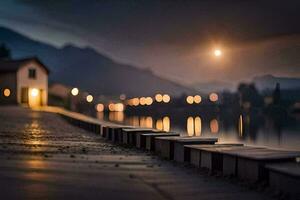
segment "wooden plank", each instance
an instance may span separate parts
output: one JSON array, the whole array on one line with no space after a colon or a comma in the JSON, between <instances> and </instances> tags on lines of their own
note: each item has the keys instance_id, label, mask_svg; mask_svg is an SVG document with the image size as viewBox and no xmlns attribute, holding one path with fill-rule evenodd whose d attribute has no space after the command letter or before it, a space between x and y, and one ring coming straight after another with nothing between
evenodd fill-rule
<instances>
[{"instance_id":1,"label":"wooden plank","mask_svg":"<svg viewBox=\"0 0 300 200\"><path fill-rule=\"evenodd\" d=\"M269 172L269 184L271 187L276 189L282 191L290 196L290 199L300 199L300 192L299 188L300 182L300 163L294 162L290 162L286 163L278 163L270 164L266 165L266 168Z\"/></svg>"},{"instance_id":2,"label":"wooden plank","mask_svg":"<svg viewBox=\"0 0 300 200\"><path fill-rule=\"evenodd\" d=\"M236 152L237 151L225 151L224 153L229 156L236 157L237 161L237 176L241 179L248 180L254 182L268 179L268 173L266 169L265 170L265 165L270 163L277 162L281 162L294 161L296 157L300 156L299 152L268 149L262 148L258 148L250 151L249 150Z\"/></svg>"},{"instance_id":3,"label":"wooden plank","mask_svg":"<svg viewBox=\"0 0 300 200\"><path fill-rule=\"evenodd\" d=\"M133 135L134 138L135 136L135 146L138 148L145 149L146 147L146 137L143 135L148 134L159 134L163 133L162 134L166 133L165 131L155 130L151 130L153 131L148 131L138 132ZM172 133L168 133L166 134L170 134Z\"/></svg>"},{"instance_id":4,"label":"wooden plank","mask_svg":"<svg viewBox=\"0 0 300 200\"><path fill-rule=\"evenodd\" d=\"M145 133L152 133L159 132L158 130L150 128L134 128L136 129L127 130L123 130L123 134L127 134L128 142L128 144L133 146L137 146L137 143L140 143L140 134ZM140 146L139 144L138 147Z\"/></svg>"},{"instance_id":5,"label":"wooden plank","mask_svg":"<svg viewBox=\"0 0 300 200\"><path fill-rule=\"evenodd\" d=\"M162 156L163 151L165 154L167 150L169 152L170 152L171 144L169 141L171 140L175 140L176 139L181 138L181 136L168 136L166 137L156 137L154 138L155 142L154 141L155 146L154 144L155 153ZM166 140L162 139L164 138L168 138ZM186 137L188 136L184 136L182 137ZM164 146L164 150L162 149ZM169 155L168 152L167 155Z\"/></svg>"},{"instance_id":6,"label":"wooden plank","mask_svg":"<svg viewBox=\"0 0 300 200\"><path fill-rule=\"evenodd\" d=\"M238 156L238 157L252 160L263 161L277 161L289 159L298 157L300 156L300 152L296 151L289 151L273 149L261 148L257 148L254 150L249 152L245 151L235 151L237 150L229 151L224 152L229 155Z\"/></svg>"},{"instance_id":7,"label":"wooden plank","mask_svg":"<svg viewBox=\"0 0 300 200\"><path fill-rule=\"evenodd\" d=\"M106 131L105 138L108 140L112 140L112 136L114 129L122 128L120 127L122 126L114 125L113 126L109 125L111 126L106 126Z\"/></svg>"},{"instance_id":8,"label":"wooden plank","mask_svg":"<svg viewBox=\"0 0 300 200\"><path fill-rule=\"evenodd\" d=\"M184 145L191 144L213 144L217 142L217 138L213 138L195 137L189 137L187 136L183 137L179 137L173 136L175 137L156 137L155 139L155 143L158 143L154 146L157 147L156 152L164 158L172 160L173 160L175 156L175 159L179 159L180 155L178 154L183 154L184 150Z\"/></svg>"},{"instance_id":9,"label":"wooden plank","mask_svg":"<svg viewBox=\"0 0 300 200\"><path fill-rule=\"evenodd\" d=\"M128 129L128 130L136 128L137 127L131 126L127 126L121 125L119 126L114 128L111 133L111 141L113 141L115 143L122 143L122 138L123 140L122 135L123 129Z\"/></svg>"},{"instance_id":10,"label":"wooden plank","mask_svg":"<svg viewBox=\"0 0 300 200\"><path fill-rule=\"evenodd\" d=\"M237 145L223 145L217 144L215 145L186 145L185 147L189 149L190 149L190 162L194 165L198 167L209 168L207 169L214 170L222 170L223 174L228 175L236 175L237 173L237 157L225 154L223 153L226 151L250 151L254 149L257 149L257 147L252 147ZM222 163L222 167L219 168L217 163Z\"/></svg>"},{"instance_id":11,"label":"wooden plank","mask_svg":"<svg viewBox=\"0 0 300 200\"><path fill-rule=\"evenodd\" d=\"M155 151L155 138L158 137L166 137L175 136L179 136L181 135L177 133L173 133L167 132L169 133L150 133L142 134L142 137L144 137L146 142L145 146L146 150L151 151Z\"/></svg>"},{"instance_id":12,"label":"wooden plank","mask_svg":"<svg viewBox=\"0 0 300 200\"><path fill-rule=\"evenodd\" d=\"M244 146L245 147L215 147L197 147L201 152L201 162L200 166L203 167L212 168L211 163L212 155L220 154L223 158L223 170L222 170L224 174L232 174L236 175L241 179L243 179L255 182L255 181L264 180L267 178L267 173L264 167L266 164L274 162L284 162L288 161L295 160L296 157L300 156L300 152L290 151L277 150L265 148Z\"/></svg>"},{"instance_id":13,"label":"wooden plank","mask_svg":"<svg viewBox=\"0 0 300 200\"><path fill-rule=\"evenodd\" d=\"M177 161L184 162L182 161L188 162L198 167L201 167L201 149L210 148L217 149L215 148L219 148L230 147L228 148L235 147L241 147L244 145L240 143L219 143L215 144L206 144L188 145L184 145L184 154L180 153L184 157L180 158L179 157L180 161L177 157ZM207 161L205 165L208 168L212 170L213 168L213 166L219 166L220 164L222 165L223 160L217 159L220 157L216 154L214 154L214 156L211 152L209 155L203 155L207 157ZM217 168L221 168L219 167L214 167Z\"/></svg>"},{"instance_id":14,"label":"wooden plank","mask_svg":"<svg viewBox=\"0 0 300 200\"><path fill-rule=\"evenodd\" d=\"M136 128L138 127L131 129L124 128L126 129L122 129L122 132L123 144L128 144L136 146L135 145L136 141L135 134L139 133L140 132L144 132L142 131L147 132L147 131L151 132L154 132L155 130L156 129L144 128Z\"/></svg>"}]
</instances>

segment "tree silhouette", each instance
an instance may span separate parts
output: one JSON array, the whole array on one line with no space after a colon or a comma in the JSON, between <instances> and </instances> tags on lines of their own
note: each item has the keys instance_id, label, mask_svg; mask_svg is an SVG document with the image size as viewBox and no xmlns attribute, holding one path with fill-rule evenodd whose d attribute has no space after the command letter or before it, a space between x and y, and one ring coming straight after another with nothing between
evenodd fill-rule
<instances>
[{"instance_id":1,"label":"tree silhouette","mask_svg":"<svg viewBox=\"0 0 300 200\"><path fill-rule=\"evenodd\" d=\"M280 89L280 84L278 83L276 83L276 87L273 93L273 102L275 105L279 105L280 103L281 96L280 92L281 94Z\"/></svg>"},{"instance_id":2,"label":"tree silhouette","mask_svg":"<svg viewBox=\"0 0 300 200\"><path fill-rule=\"evenodd\" d=\"M11 57L11 53L10 49L7 48L5 44L1 44L0 47L0 59L10 59Z\"/></svg>"},{"instance_id":3,"label":"tree silhouette","mask_svg":"<svg viewBox=\"0 0 300 200\"><path fill-rule=\"evenodd\" d=\"M238 87L238 91L240 100L240 104L242 105L247 102L251 104L251 106L258 107L262 106L263 105L263 101L262 96L261 96L253 83L248 84L242 83L240 83Z\"/></svg>"}]
</instances>

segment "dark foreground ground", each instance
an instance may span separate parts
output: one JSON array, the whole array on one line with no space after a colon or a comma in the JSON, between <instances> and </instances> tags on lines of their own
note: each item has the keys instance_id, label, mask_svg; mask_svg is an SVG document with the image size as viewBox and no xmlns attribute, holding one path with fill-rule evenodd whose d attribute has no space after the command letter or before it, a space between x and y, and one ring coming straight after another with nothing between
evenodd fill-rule
<instances>
[{"instance_id":1,"label":"dark foreground ground","mask_svg":"<svg viewBox=\"0 0 300 200\"><path fill-rule=\"evenodd\" d=\"M270 192L259 191L259 187L250 188L240 183L217 176L210 176L203 172L190 167L184 167L173 162L165 161L147 153L121 147L108 143L98 136L70 125L56 114L33 111L18 107L0 107L0 199L144 199L193 199L204 200L211 199L216 200L221 199L252 200L269 199Z\"/></svg>"}]
</instances>

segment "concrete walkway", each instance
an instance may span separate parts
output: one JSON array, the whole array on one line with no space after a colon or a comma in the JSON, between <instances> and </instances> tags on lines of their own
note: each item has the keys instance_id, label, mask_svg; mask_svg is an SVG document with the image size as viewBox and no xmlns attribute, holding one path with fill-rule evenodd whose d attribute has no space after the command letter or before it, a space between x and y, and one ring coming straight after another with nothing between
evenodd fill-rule
<instances>
[{"instance_id":1,"label":"concrete walkway","mask_svg":"<svg viewBox=\"0 0 300 200\"><path fill-rule=\"evenodd\" d=\"M156 157L145 153L116 146L106 142L100 137L72 126L56 114L33 111L18 107L0 107L0 177L1 199L144 199L191 199L206 200L211 199L216 200L221 199L252 200L269 199L265 193L259 192L221 178L210 176L203 172L192 168L181 166L173 162L163 161Z\"/></svg>"}]
</instances>

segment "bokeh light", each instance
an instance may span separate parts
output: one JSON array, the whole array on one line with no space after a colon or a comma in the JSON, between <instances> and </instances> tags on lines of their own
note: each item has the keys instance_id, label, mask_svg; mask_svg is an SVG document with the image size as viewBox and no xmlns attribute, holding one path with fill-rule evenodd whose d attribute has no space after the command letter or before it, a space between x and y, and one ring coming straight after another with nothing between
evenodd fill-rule
<instances>
[{"instance_id":1,"label":"bokeh light","mask_svg":"<svg viewBox=\"0 0 300 200\"><path fill-rule=\"evenodd\" d=\"M163 119L163 130L169 132L170 130L170 118L167 116L166 115Z\"/></svg>"},{"instance_id":2,"label":"bokeh light","mask_svg":"<svg viewBox=\"0 0 300 200\"><path fill-rule=\"evenodd\" d=\"M9 97L11 94L11 93L10 89L6 88L6 90L5 88L3 93L5 97Z\"/></svg>"},{"instance_id":3,"label":"bokeh light","mask_svg":"<svg viewBox=\"0 0 300 200\"><path fill-rule=\"evenodd\" d=\"M163 100L163 96L160 94L156 94L155 96L155 100L158 102L162 102Z\"/></svg>"},{"instance_id":4,"label":"bokeh light","mask_svg":"<svg viewBox=\"0 0 300 200\"><path fill-rule=\"evenodd\" d=\"M133 106L138 106L140 103L139 98L133 98L132 101Z\"/></svg>"},{"instance_id":5,"label":"bokeh light","mask_svg":"<svg viewBox=\"0 0 300 200\"><path fill-rule=\"evenodd\" d=\"M200 95L195 95L193 99L195 101L193 102L197 104L201 103L202 99Z\"/></svg>"},{"instance_id":6,"label":"bokeh light","mask_svg":"<svg viewBox=\"0 0 300 200\"><path fill-rule=\"evenodd\" d=\"M116 103L114 106L114 111L121 112L125 111L124 110L124 104L122 103Z\"/></svg>"},{"instance_id":7,"label":"bokeh light","mask_svg":"<svg viewBox=\"0 0 300 200\"><path fill-rule=\"evenodd\" d=\"M163 97L163 102L165 103L169 103L171 99L169 95L168 94L164 94Z\"/></svg>"},{"instance_id":8,"label":"bokeh light","mask_svg":"<svg viewBox=\"0 0 300 200\"><path fill-rule=\"evenodd\" d=\"M104 110L104 105L100 103L96 105L96 108L97 112L103 112Z\"/></svg>"},{"instance_id":9,"label":"bokeh light","mask_svg":"<svg viewBox=\"0 0 300 200\"><path fill-rule=\"evenodd\" d=\"M121 99L119 100L126 100L126 95L125 94L121 94L119 98Z\"/></svg>"},{"instance_id":10,"label":"bokeh light","mask_svg":"<svg viewBox=\"0 0 300 200\"><path fill-rule=\"evenodd\" d=\"M74 88L71 90L71 94L74 96L77 96L79 93L79 89L78 88Z\"/></svg>"},{"instance_id":11,"label":"bokeh light","mask_svg":"<svg viewBox=\"0 0 300 200\"><path fill-rule=\"evenodd\" d=\"M146 105L151 105L153 103L153 99L150 97L146 97Z\"/></svg>"},{"instance_id":12,"label":"bokeh light","mask_svg":"<svg viewBox=\"0 0 300 200\"><path fill-rule=\"evenodd\" d=\"M115 111L115 104L111 103L110 103L108 107L110 109L108 110L112 112Z\"/></svg>"},{"instance_id":13,"label":"bokeh light","mask_svg":"<svg viewBox=\"0 0 300 200\"><path fill-rule=\"evenodd\" d=\"M93 96L91 95L87 95L86 100L87 102L91 103L93 100Z\"/></svg>"},{"instance_id":14,"label":"bokeh light","mask_svg":"<svg viewBox=\"0 0 300 200\"><path fill-rule=\"evenodd\" d=\"M209 96L210 101L214 102L218 101L218 94L216 93L211 93Z\"/></svg>"},{"instance_id":15,"label":"bokeh light","mask_svg":"<svg viewBox=\"0 0 300 200\"><path fill-rule=\"evenodd\" d=\"M39 90L35 88L34 87L31 91L31 96L35 97L38 96L39 92Z\"/></svg>"},{"instance_id":16,"label":"bokeh light","mask_svg":"<svg viewBox=\"0 0 300 200\"><path fill-rule=\"evenodd\" d=\"M139 100L140 105L146 105L146 98L145 97L141 97Z\"/></svg>"},{"instance_id":17,"label":"bokeh light","mask_svg":"<svg viewBox=\"0 0 300 200\"><path fill-rule=\"evenodd\" d=\"M220 49L216 49L214 50L214 54L217 58L218 57L222 56L222 51Z\"/></svg>"},{"instance_id":18,"label":"bokeh light","mask_svg":"<svg viewBox=\"0 0 300 200\"><path fill-rule=\"evenodd\" d=\"M194 98L192 96L188 96L186 99L186 102L189 104L193 104Z\"/></svg>"},{"instance_id":19,"label":"bokeh light","mask_svg":"<svg viewBox=\"0 0 300 200\"><path fill-rule=\"evenodd\" d=\"M214 119L210 121L210 125L211 133L218 133L219 129L219 125L217 119Z\"/></svg>"}]
</instances>

